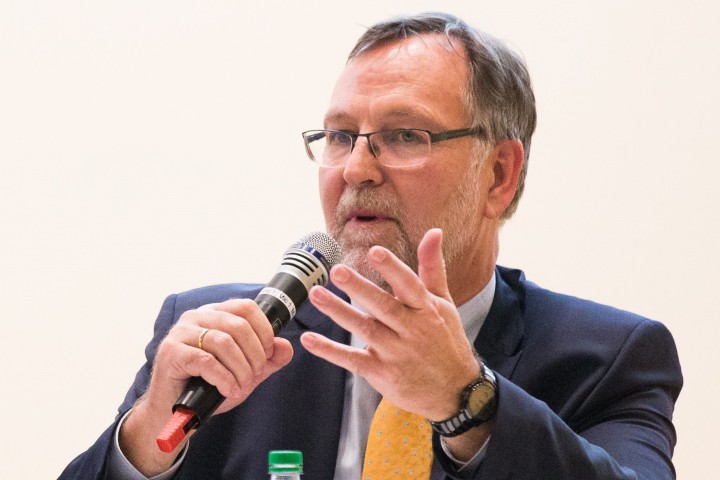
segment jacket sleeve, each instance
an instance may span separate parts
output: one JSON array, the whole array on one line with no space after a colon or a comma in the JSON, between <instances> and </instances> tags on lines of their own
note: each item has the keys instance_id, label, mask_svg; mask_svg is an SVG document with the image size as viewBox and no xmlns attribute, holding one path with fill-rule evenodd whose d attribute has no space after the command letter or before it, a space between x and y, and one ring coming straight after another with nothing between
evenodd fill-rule
<instances>
[{"instance_id":1,"label":"jacket sleeve","mask_svg":"<svg viewBox=\"0 0 720 480\"><path fill-rule=\"evenodd\" d=\"M155 324L154 337L146 348L146 362L138 372L134 382L126 395L125 400L119 408L115 421L97 440L91 447L72 461L60 475L59 480L88 480L92 479L97 480L106 479L105 466L108 453L113 441L113 434L122 416L134 405L137 400L145 391L148 385L157 347L175 321L175 311L176 295L171 295L164 302Z\"/></svg>"},{"instance_id":2,"label":"jacket sleeve","mask_svg":"<svg viewBox=\"0 0 720 480\"><path fill-rule=\"evenodd\" d=\"M438 459L450 478L497 479L540 479L627 480L631 479L652 480L675 479L675 473L671 458L676 439L672 416L675 401L682 386L682 377L675 346L669 331L660 323L644 319L629 335L615 358L602 368L606 370L601 379L589 388L590 392L575 411L558 413L505 378L498 376L498 408L495 425L484 460L473 472L456 473L451 463L435 448Z\"/></svg>"}]
</instances>

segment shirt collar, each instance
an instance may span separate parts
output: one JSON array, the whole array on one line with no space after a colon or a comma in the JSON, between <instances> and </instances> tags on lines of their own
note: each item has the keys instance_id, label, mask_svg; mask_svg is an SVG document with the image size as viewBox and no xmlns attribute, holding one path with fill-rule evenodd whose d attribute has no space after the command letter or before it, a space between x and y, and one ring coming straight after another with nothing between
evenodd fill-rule
<instances>
[{"instance_id":1,"label":"shirt collar","mask_svg":"<svg viewBox=\"0 0 720 480\"><path fill-rule=\"evenodd\" d=\"M473 343L486 319L493 301L496 287L496 274L493 270L493 274L487 285L477 294L465 303L458 307L458 309L466 336L471 343Z\"/></svg>"}]
</instances>

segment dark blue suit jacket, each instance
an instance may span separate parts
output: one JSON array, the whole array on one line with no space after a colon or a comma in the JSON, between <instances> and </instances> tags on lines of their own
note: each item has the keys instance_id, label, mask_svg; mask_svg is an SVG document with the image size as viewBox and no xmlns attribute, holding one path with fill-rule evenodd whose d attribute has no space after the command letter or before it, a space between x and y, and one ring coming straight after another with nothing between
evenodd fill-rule
<instances>
[{"instance_id":1,"label":"dark blue suit jacket","mask_svg":"<svg viewBox=\"0 0 720 480\"><path fill-rule=\"evenodd\" d=\"M494 303L474 345L489 367L498 373L498 407L496 423L484 461L469 477L480 479L635 479L662 480L676 477L671 461L676 435L671 421L674 404L683 383L675 345L664 325L617 309L547 291L526 280L522 272L498 267ZM347 342L350 335L307 303L300 308L296 317L281 333L292 342L296 354L290 364L263 383L240 407L213 418L194 435L177 479L266 479L267 452L274 449L298 449L305 453L305 479L318 480L332 479L336 461L344 397L345 371L309 354L299 342L299 335L309 329L341 342ZM207 287L167 298L156 323L154 337L146 351L147 360L119 409L119 419L146 389L157 346L185 310L234 297L254 298L261 286L231 285ZM103 479L105 460L117 421L84 453L77 457L60 477L64 479ZM451 463L442 455L434 438L436 457L432 478L455 477Z\"/></svg>"}]
</instances>

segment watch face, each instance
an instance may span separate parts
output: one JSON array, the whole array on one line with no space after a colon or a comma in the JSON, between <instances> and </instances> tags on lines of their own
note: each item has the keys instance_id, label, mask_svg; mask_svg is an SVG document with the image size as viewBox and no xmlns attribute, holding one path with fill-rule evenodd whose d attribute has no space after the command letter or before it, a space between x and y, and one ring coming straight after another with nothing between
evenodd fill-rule
<instances>
[{"instance_id":1,"label":"watch face","mask_svg":"<svg viewBox=\"0 0 720 480\"><path fill-rule=\"evenodd\" d=\"M488 382L484 382L469 392L467 399L467 409L474 418L494 397L494 390L492 385Z\"/></svg>"}]
</instances>

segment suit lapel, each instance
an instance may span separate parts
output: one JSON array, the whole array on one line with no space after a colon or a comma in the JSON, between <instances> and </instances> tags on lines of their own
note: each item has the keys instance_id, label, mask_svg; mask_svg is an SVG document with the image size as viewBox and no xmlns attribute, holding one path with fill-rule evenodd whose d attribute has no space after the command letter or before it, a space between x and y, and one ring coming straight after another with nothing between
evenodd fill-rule
<instances>
[{"instance_id":1,"label":"suit lapel","mask_svg":"<svg viewBox=\"0 0 720 480\"><path fill-rule=\"evenodd\" d=\"M301 331L324 331L329 328L332 330L335 323L333 320L319 312L308 300L298 310L294 322ZM335 295L347 302L351 301L347 295L332 284L329 284L327 288ZM337 326L338 333L344 332L346 340L338 340L336 337L331 339L345 343L349 343L349 333Z\"/></svg>"},{"instance_id":2,"label":"suit lapel","mask_svg":"<svg viewBox=\"0 0 720 480\"><path fill-rule=\"evenodd\" d=\"M490 368L497 372L506 378L510 378L522 354L522 340L524 332L524 290L521 283L524 279L523 273L518 270L511 270L501 267L496 268L496 287L495 296L486 320L474 343L475 348Z\"/></svg>"}]
</instances>

